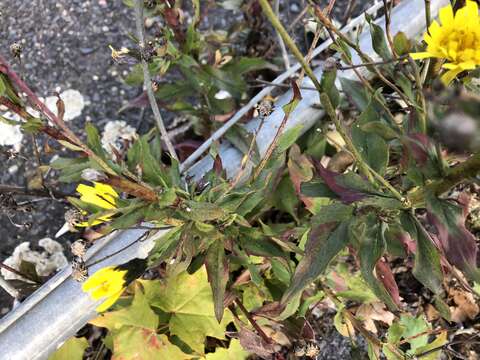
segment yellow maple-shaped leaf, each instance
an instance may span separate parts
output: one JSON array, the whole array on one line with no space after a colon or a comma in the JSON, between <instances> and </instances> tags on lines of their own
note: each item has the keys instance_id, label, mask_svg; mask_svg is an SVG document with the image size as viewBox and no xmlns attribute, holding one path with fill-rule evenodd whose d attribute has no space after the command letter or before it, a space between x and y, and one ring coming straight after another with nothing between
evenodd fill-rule
<instances>
[{"instance_id":1,"label":"yellow maple-shaped leaf","mask_svg":"<svg viewBox=\"0 0 480 360\"><path fill-rule=\"evenodd\" d=\"M156 359L181 360L191 359L193 356L186 354L177 347L171 343L166 335L157 335L155 331L134 327L125 327L115 335L113 345L114 349L113 353L112 360L152 360Z\"/></svg>"},{"instance_id":2,"label":"yellow maple-shaped leaf","mask_svg":"<svg viewBox=\"0 0 480 360\"><path fill-rule=\"evenodd\" d=\"M204 354L204 344L207 336L214 337L220 339L225 339L225 329L228 323L233 322L233 317L229 310L225 311L223 318L220 325L215 318L213 298L211 288L208 282L206 268L203 266L193 274L183 272L177 275L170 276L166 279L162 281L140 281L144 287L146 296L149 300L151 306L159 308L163 311L171 314L169 325L170 334L177 336L198 354Z\"/></svg>"},{"instance_id":3,"label":"yellow maple-shaped leaf","mask_svg":"<svg viewBox=\"0 0 480 360\"><path fill-rule=\"evenodd\" d=\"M59 349L48 358L48 360L82 360L85 349L89 346L88 341L84 338L78 338L72 337L65 342Z\"/></svg>"},{"instance_id":4,"label":"yellow maple-shaped leaf","mask_svg":"<svg viewBox=\"0 0 480 360\"><path fill-rule=\"evenodd\" d=\"M215 352L206 354L204 360L243 360L247 358L250 353L243 349L238 339L232 339L230 343L228 348L217 348Z\"/></svg>"}]
</instances>

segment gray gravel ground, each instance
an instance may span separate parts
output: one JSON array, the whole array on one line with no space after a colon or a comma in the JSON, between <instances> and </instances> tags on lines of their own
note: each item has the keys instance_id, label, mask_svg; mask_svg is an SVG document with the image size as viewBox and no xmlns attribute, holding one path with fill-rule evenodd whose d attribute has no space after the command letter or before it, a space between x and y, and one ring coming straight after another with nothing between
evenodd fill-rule
<instances>
[{"instance_id":1,"label":"gray gravel ground","mask_svg":"<svg viewBox=\"0 0 480 360\"><path fill-rule=\"evenodd\" d=\"M38 95L44 97L53 95L54 91L76 89L83 94L87 103L81 116L68 123L80 135L85 121L90 120L101 128L108 120L124 120L135 127L139 120L139 109L134 109L118 115L118 110L126 101L139 95L140 90L125 85L121 80L125 70L112 62L108 45L112 44L117 48L131 44L128 35L134 28L133 12L119 0L20 0L14 1L0 0L0 53L12 62L15 68ZM16 245L24 241L35 242L44 237L51 237L63 223L63 215L68 206L61 202L47 199L34 204L33 211L28 214L19 214L14 218L17 223L31 223L31 229L14 226L0 210L0 261L10 255ZM35 164L29 137L24 137L21 154L23 158L9 159L0 152L0 184L25 186ZM330 320L326 320L321 336L322 355L318 359L349 359L349 341L333 330ZM293 19L303 7L302 0L282 2L282 18ZM203 26L225 26L225 21L239 19L238 14L222 11L221 16L213 16L212 23ZM15 41L23 46L21 62L15 61L9 53L9 47ZM338 0L334 13L339 20L344 16L347 0ZM0 290L0 308L11 305L4 292ZM73 187L66 186L65 191L74 191ZM362 1L359 7L365 8L367 3ZM75 238L66 236L63 241ZM54 181L54 173L48 180ZM147 113L146 122L150 120Z\"/></svg>"}]
</instances>

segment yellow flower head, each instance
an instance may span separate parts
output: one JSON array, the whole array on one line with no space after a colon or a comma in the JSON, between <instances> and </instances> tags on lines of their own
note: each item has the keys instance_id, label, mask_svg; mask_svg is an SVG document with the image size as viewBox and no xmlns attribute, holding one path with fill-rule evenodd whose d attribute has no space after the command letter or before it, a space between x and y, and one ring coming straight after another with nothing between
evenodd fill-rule
<instances>
[{"instance_id":1,"label":"yellow flower head","mask_svg":"<svg viewBox=\"0 0 480 360\"><path fill-rule=\"evenodd\" d=\"M105 311L113 305L122 294L127 284L126 279L127 270L122 270L112 266L103 268L96 272L85 281L82 286L82 290L89 293L94 300L106 299L103 303L96 308L97 312L101 312Z\"/></svg>"},{"instance_id":2,"label":"yellow flower head","mask_svg":"<svg viewBox=\"0 0 480 360\"><path fill-rule=\"evenodd\" d=\"M116 208L116 200L118 196L117 192L109 185L96 182L94 182L94 186L90 186L83 184L78 185L77 192L81 194L80 200L87 203L97 206L104 209L112 209Z\"/></svg>"},{"instance_id":3,"label":"yellow flower head","mask_svg":"<svg viewBox=\"0 0 480 360\"><path fill-rule=\"evenodd\" d=\"M116 302L130 282L139 277L144 273L147 267L147 261L144 259L135 258L124 264L116 266L111 266L100 269L91 276L83 283L82 288L83 292L89 292L91 297L95 300L106 299L103 303L96 308L97 312L101 312L105 311L109 308Z\"/></svg>"},{"instance_id":4,"label":"yellow flower head","mask_svg":"<svg viewBox=\"0 0 480 360\"><path fill-rule=\"evenodd\" d=\"M427 47L426 52L413 53L409 55L414 59L420 59L433 57L447 60L443 67L448 70L441 78L444 83L449 84L461 71L475 69L480 63L480 19L478 11L478 7L475 1L467 0L466 5L454 14L451 4L443 8L439 12L440 25L437 21L433 21L424 37Z\"/></svg>"},{"instance_id":5,"label":"yellow flower head","mask_svg":"<svg viewBox=\"0 0 480 360\"><path fill-rule=\"evenodd\" d=\"M109 210L116 208L116 200L119 196L117 192L110 186L102 183L94 182L94 186L90 186L83 184L78 185L76 191L81 194L80 200L86 203L91 204L104 209ZM104 222L110 221L112 215L106 215L98 218L90 222L87 221L76 224L76 226L83 227L92 226L100 224Z\"/></svg>"}]
</instances>

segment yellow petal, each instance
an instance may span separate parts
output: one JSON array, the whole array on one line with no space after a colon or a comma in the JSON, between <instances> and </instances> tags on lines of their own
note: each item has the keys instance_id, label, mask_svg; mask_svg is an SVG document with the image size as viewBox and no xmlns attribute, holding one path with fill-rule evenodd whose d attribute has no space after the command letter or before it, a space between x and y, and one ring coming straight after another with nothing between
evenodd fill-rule
<instances>
[{"instance_id":1,"label":"yellow petal","mask_svg":"<svg viewBox=\"0 0 480 360\"><path fill-rule=\"evenodd\" d=\"M454 17L454 15L453 10L451 5L446 6L439 10L439 18L443 26L453 23Z\"/></svg>"},{"instance_id":2,"label":"yellow petal","mask_svg":"<svg viewBox=\"0 0 480 360\"><path fill-rule=\"evenodd\" d=\"M100 305L96 308L96 311L99 312L103 312L110 308L119 298L122 294L123 292L123 288L122 290L115 294L109 297Z\"/></svg>"},{"instance_id":3,"label":"yellow petal","mask_svg":"<svg viewBox=\"0 0 480 360\"><path fill-rule=\"evenodd\" d=\"M416 60L428 58L433 57L433 55L429 52L419 52L417 53L411 53L409 54L412 59Z\"/></svg>"},{"instance_id":4,"label":"yellow petal","mask_svg":"<svg viewBox=\"0 0 480 360\"><path fill-rule=\"evenodd\" d=\"M100 269L90 276L82 285L82 289L85 293L101 285L104 281L109 272L113 271L114 267L112 266L108 266L110 267L105 267Z\"/></svg>"},{"instance_id":5,"label":"yellow petal","mask_svg":"<svg viewBox=\"0 0 480 360\"><path fill-rule=\"evenodd\" d=\"M118 198L119 196L117 192L109 185L97 182L94 182L97 193L104 195L109 195L115 198Z\"/></svg>"},{"instance_id":6,"label":"yellow petal","mask_svg":"<svg viewBox=\"0 0 480 360\"><path fill-rule=\"evenodd\" d=\"M457 68L447 71L446 73L441 76L441 81L445 84L443 85L448 85L457 75L463 71L462 69L457 67Z\"/></svg>"}]
</instances>

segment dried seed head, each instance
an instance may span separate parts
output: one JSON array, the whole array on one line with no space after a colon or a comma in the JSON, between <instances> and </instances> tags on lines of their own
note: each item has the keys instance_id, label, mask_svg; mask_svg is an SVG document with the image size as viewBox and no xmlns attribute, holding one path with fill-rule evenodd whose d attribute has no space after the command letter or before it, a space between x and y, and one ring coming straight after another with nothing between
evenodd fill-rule
<instances>
[{"instance_id":1,"label":"dried seed head","mask_svg":"<svg viewBox=\"0 0 480 360\"><path fill-rule=\"evenodd\" d=\"M22 45L18 42L15 42L10 45L10 51L12 55L16 58L19 58L21 54L23 49Z\"/></svg>"},{"instance_id":2,"label":"dried seed head","mask_svg":"<svg viewBox=\"0 0 480 360\"><path fill-rule=\"evenodd\" d=\"M65 220L69 225L73 227L77 225L84 220L84 216L76 209L71 209L67 210L64 216Z\"/></svg>"},{"instance_id":3,"label":"dried seed head","mask_svg":"<svg viewBox=\"0 0 480 360\"><path fill-rule=\"evenodd\" d=\"M81 239L78 240L72 243L71 248L71 252L75 257L79 257L82 258L85 256L87 248L88 248L88 244L85 240Z\"/></svg>"},{"instance_id":4,"label":"dried seed head","mask_svg":"<svg viewBox=\"0 0 480 360\"><path fill-rule=\"evenodd\" d=\"M332 71L336 69L337 67L337 59L336 59L332 57L329 57L325 60L324 65L324 71Z\"/></svg>"},{"instance_id":5,"label":"dried seed head","mask_svg":"<svg viewBox=\"0 0 480 360\"><path fill-rule=\"evenodd\" d=\"M256 106L258 107L256 107L261 117L266 117L270 115L273 111L273 102L271 98L265 98Z\"/></svg>"},{"instance_id":6,"label":"dried seed head","mask_svg":"<svg viewBox=\"0 0 480 360\"><path fill-rule=\"evenodd\" d=\"M82 258L75 257L72 262L72 278L76 281L81 282L85 281L88 277L88 270L85 263Z\"/></svg>"},{"instance_id":7,"label":"dried seed head","mask_svg":"<svg viewBox=\"0 0 480 360\"><path fill-rule=\"evenodd\" d=\"M312 358L316 358L319 354L320 353L320 349L318 345L314 342L309 342L306 347L305 352L305 356Z\"/></svg>"}]
</instances>

